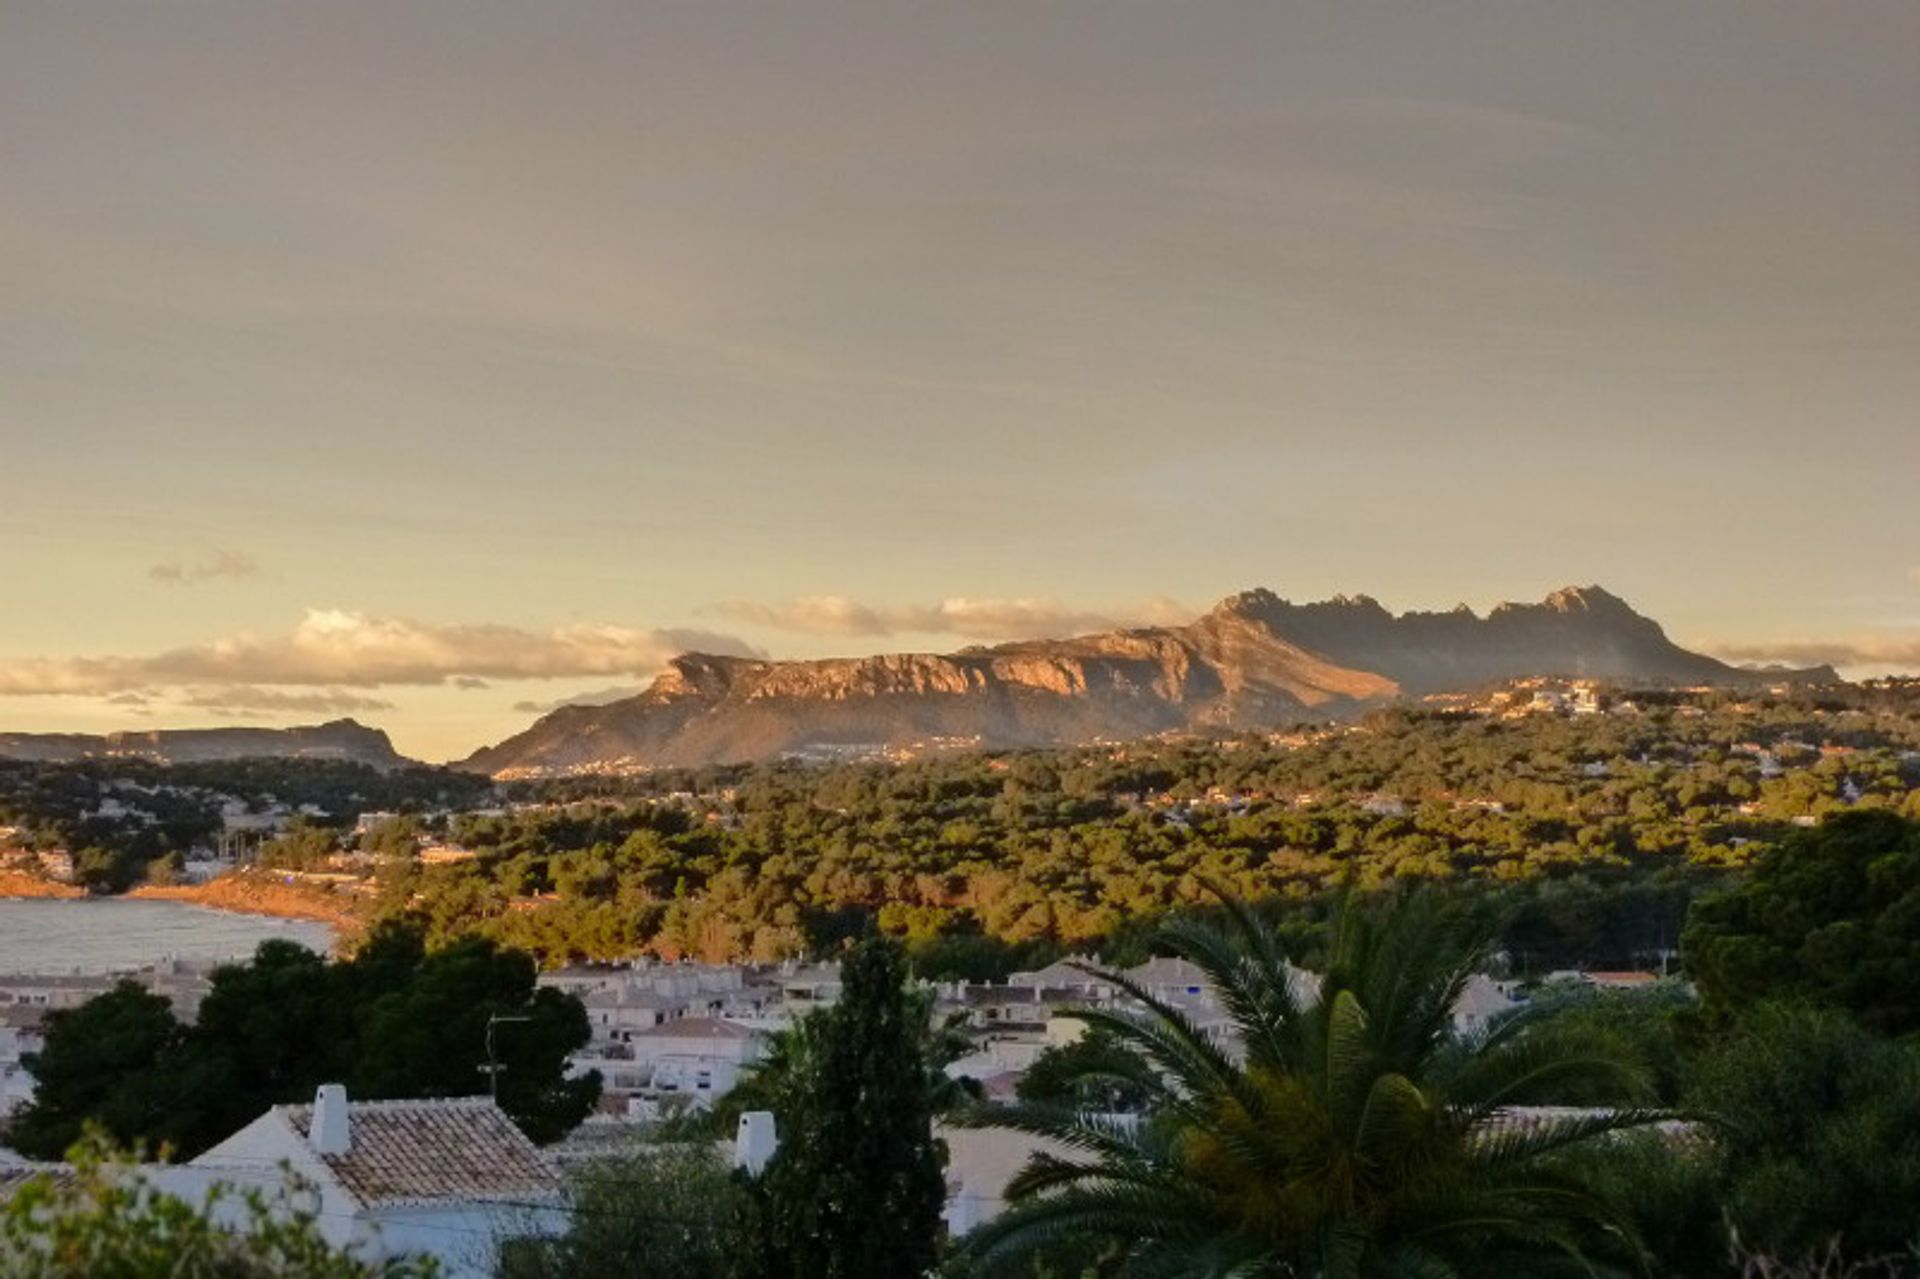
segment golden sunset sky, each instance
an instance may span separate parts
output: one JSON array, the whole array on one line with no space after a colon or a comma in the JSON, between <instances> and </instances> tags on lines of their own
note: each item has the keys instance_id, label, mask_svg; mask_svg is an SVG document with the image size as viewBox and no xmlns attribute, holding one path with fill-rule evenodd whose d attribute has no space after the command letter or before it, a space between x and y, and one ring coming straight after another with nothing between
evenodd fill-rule
<instances>
[{"instance_id":1,"label":"golden sunset sky","mask_svg":"<svg viewBox=\"0 0 1920 1279\"><path fill-rule=\"evenodd\" d=\"M792 656L934 647L1184 617L1233 590L1264 584L1296 599L1365 590L1398 610L1536 598L1567 582L1603 582L1689 644L1736 657L1839 661L1856 673L1920 668L1920 17L1909 0L1319 4L1029 0L946 4L628 0L144 4L0 1L0 730L91 730L360 717L423 758L460 757L563 697L634 686L685 646Z\"/></svg>"}]
</instances>

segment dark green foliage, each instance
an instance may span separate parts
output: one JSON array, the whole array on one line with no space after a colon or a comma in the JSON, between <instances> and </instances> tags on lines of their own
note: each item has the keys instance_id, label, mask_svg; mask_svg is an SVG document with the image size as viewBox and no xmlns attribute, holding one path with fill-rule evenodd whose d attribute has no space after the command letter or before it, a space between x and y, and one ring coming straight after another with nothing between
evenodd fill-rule
<instances>
[{"instance_id":1,"label":"dark green foliage","mask_svg":"<svg viewBox=\"0 0 1920 1279\"><path fill-rule=\"evenodd\" d=\"M1871 1029L1894 1035L1920 1030L1920 824L1885 812L1858 812L1831 817L1820 828L1797 835L1761 859L1748 881L1697 906L1683 938L1688 966L1712 1010L1734 1012L1764 1000L1808 999L1849 1010Z\"/></svg>"},{"instance_id":2,"label":"dark green foliage","mask_svg":"<svg viewBox=\"0 0 1920 1279\"><path fill-rule=\"evenodd\" d=\"M1628 1045L1647 1075L1652 1094L1665 1105L1680 1103L1687 1068L1685 1058L1686 1023L1698 1005L1687 985L1673 980L1642 989L1606 990L1580 985L1552 987L1535 993L1526 1015L1538 1021L1607 1034Z\"/></svg>"},{"instance_id":3,"label":"dark green foliage","mask_svg":"<svg viewBox=\"0 0 1920 1279\"><path fill-rule=\"evenodd\" d=\"M710 1142L653 1146L634 1156L589 1165L572 1178L570 1227L565 1235L552 1241L526 1240L508 1246L503 1256L498 1279L720 1279L753 1273L749 1194Z\"/></svg>"},{"instance_id":4,"label":"dark green foliage","mask_svg":"<svg viewBox=\"0 0 1920 1279\"><path fill-rule=\"evenodd\" d=\"M343 1080L354 1050L356 1005L352 966L331 964L325 957L285 940L269 940L258 945L251 963L221 967L214 975L211 989L199 1008L192 1035L200 1067L224 1074L222 1114L213 1126L235 1126L279 1101L305 1097L321 1082Z\"/></svg>"},{"instance_id":5,"label":"dark green foliage","mask_svg":"<svg viewBox=\"0 0 1920 1279\"><path fill-rule=\"evenodd\" d=\"M283 833L264 843L258 851L258 861L262 865L273 868L296 870L318 870L325 861L339 851L340 837L338 832L330 826L301 817L294 819Z\"/></svg>"},{"instance_id":6,"label":"dark green foliage","mask_svg":"<svg viewBox=\"0 0 1920 1279\"><path fill-rule=\"evenodd\" d=\"M935 1265L944 1199L943 1156L931 1133L934 1104L929 1097L925 1005L905 988L905 962L896 944L876 939L854 945L842 962L843 995L835 1005L816 1014L787 1109L778 1113L779 1149L760 1180L767 1279L917 1279Z\"/></svg>"},{"instance_id":7,"label":"dark green foliage","mask_svg":"<svg viewBox=\"0 0 1920 1279\"><path fill-rule=\"evenodd\" d=\"M1015 971L1040 969L1059 957L1059 947L1040 940L1011 945L979 933L977 920L970 916L958 920L945 914L937 925L955 930L922 937L908 936L907 949L914 976L925 981L1003 982ZM886 908L882 908L881 921L885 925Z\"/></svg>"},{"instance_id":8,"label":"dark green foliage","mask_svg":"<svg viewBox=\"0 0 1920 1279\"><path fill-rule=\"evenodd\" d=\"M417 931L391 923L377 930L354 959L333 962L284 940L261 944L252 962L218 968L194 1026L179 1027L165 1001L127 984L74 1010L50 1016L45 1050L30 1062L40 1088L35 1100L11 1126L10 1138L24 1154L57 1159L91 1119L121 1142L166 1143L188 1156L218 1142L274 1104L309 1101L322 1082L346 1082L352 1095L368 1098L463 1096L486 1091L485 1024L494 1012L531 1019L499 1026L500 1102L535 1140L556 1140L589 1113L598 1095L598 1078L564 1079L566 1057L591 1036L579 1001L553 990L535 990L535 969L527 957L472 938L428 955Z\"/></svg>"},{"instance_id":9,"label":"dark green foliage","mask_svg":"<svg viewBox=\"0 0 1920 1279\"><path fill-rule=\"evenodd\" d=\"M168 1121L168 1097L154 1087L156 1071L179 1050L185 1036L167 1001L129 981L75 1008L53 1011L45 1021L45 1048L24 1060L37 1082L36 1100L9 1123L5 1141L31 1158L58 1159L79 1140L88 1121L96 1122L108 1137L124 1146L140 1138L152 1142L179 1139Z\"/></svg>"},{"instance_id":10,"label":"dark green foliage","mask_svg":"<svg viewBox=\"0 0 1920 1279\"><path fill-rule=\"evenodd\" d=\"M1769 1255L1795 1257L1818 1251L1837 1238L1845 1256L1858 1259L1899 1252L1920 1239L1920 1044L1882 1040L1833 1011L1762 1005L1710 1051L1698 1068L1688 1103L1714 1120L1727 1162L1722 1202L1744 1244Z\"/></svg>"},{"instance_id":11,"label":"dark green foliage","mask_svg":"<svg viewBox=\"0 0 1920 1279\"><path fill-rule=\"evenodd\" d=\"M456 1096L474 1093L490 1015L503 1014L525 1019L496 1026L496 1054L502 1070L498 1087L499 1103L535 1141L550 1142L566 1134L590 1112L599 1092L598 1077L564 1078L568 1055L590 1039L590 1026L580 1002L572 996L535 985L536 969L526 954L500 949L486 939L468 938L431 954L422 962L411 981L377 995L359 1007L360 1038L349 1085L364 1096Z\"/></svg>"},{"instance_id":12,"label":"dark green foliage","mask_svg":"<svg viewBox=\"0 0 1920 1279\"><path fill-rule=\"evenodd\" d=\"M1728 1161L1719 1147L1705 1135L1678 1141L1659 1133L1625 1135L1569 1154L1563 1171L1582 1180L1604 1199L1614 1202L1636 1227L1645 1250L1648 1279L1707 1279L1714 1276L1732 1277L1724 1203Z\"/></svg>"},{"instance_id":13,"label":"dark green foliage","mask_svg":"<svg viewBox=\"0 0 1920 1279\"><path fill-rule=\"evenodd\" d=\"M1146 1011L1088 1011L1079 1015L1129 1050L1138 1064L1130 1081L1148 1095L1148 1116L1138 1124L1058 1106L1026 1104L982 1117L1056 1141L1066 1153L1039 1155L1009 1188L1014 1207L969 1238L969 1250L988 1273L1020 1274L1063 1242L1106 1242L1122 1255L1118 1275L1517 1276L1600 1274L1609 1263L1631 1271L1639 1254L1628 1221L1566 1157L1655 1116L1631 1107L1644 1092L1640 1073L1621 1044L1593 1031L1515 1018L1474 1044L1452 1038L1449 1009L1486 954L1455 914L1412 899L1347 909L1337 921L1324 976L1309 990L1256 917L1235 907L1226 930L1195 922L1169 926L1162 942L1207 972L1245 1055L1231 1055L1182 1013L1113 975ZM1574 1099L1611 1101L1620 1110L1538 1118L1521 1129L1504 1126L1505 1108Z\"/></svg>"},{"instance_id":14,"label":"dark green foliage","mask_svg":"<svg viewBox=\"0 0 1920 1279\"><path fill-rule=\"evenodd\" d=\"M1136 1112L1147 1104L1149 1093L1135 1082L1141 1069L1137 1056L1104 1031L1090 1028L1073 1041L1045 1049L1016 1083L1017 1095L1022 1102L1108 1112Z\"/></svg>"}]
</instances>

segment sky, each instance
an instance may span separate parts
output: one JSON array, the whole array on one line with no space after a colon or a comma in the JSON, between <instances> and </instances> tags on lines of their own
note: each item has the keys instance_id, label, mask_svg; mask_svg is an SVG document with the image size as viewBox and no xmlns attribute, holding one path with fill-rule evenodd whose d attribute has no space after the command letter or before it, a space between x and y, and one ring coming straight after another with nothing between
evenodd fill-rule
<instances>
[{"instance_id":1,"label":"sky","mask_svg":"<svg viewBox=\"0 0 1920 1279\"><path fill-rule=\"evenodd\" d=\"M1920 669L1920 16L1910 1L1420 0L1361 5L1185 0L986 0L957 4L670 0L0 3L0 729L82 731L359 717L424 759L459 758L560 700L633 688L686 647L790 657L929 648L1185 617L1255 584L1296 599L1363 591L1400 610L1537 598L1566 583L1603 583L1689 644L1740 659L1836 660L1853 673Z\"/></svg>"}]
</instances>

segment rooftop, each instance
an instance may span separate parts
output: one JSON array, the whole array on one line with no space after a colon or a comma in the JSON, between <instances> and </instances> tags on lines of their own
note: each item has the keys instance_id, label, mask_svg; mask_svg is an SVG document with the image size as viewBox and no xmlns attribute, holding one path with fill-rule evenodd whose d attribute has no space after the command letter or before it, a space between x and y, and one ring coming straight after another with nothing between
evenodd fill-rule
<instances>
[{"instance_id":1,"label":"rooftop","mask_svg":"<svg viewBox=\"0 0 1920 1279\"><path fill-rule=\"evenodd\" d=\"M694 1017L671 1021L634 1033L633 1038L671 1038L725 1040L740 1040L755 1038L760 1032L720 1018Z\"/></svg>"},{"instance_id":2,"label":"rooftop","mask_svg":"<svg viewBox=\"0 0 1920 1279\"><path fill-rule=\"evenodd\" d=\"M552 1200L562 1192L558 1175L531 1140L489 1099L476 1098L391 1101L355 1101L350 1104L351 1148L343 1155L315 1155L353 1196L366 1205L453 1200ZM310 1105L279 1107L298 1136L309 1137L314 1108Z\"/></svg>"}]
</instances>

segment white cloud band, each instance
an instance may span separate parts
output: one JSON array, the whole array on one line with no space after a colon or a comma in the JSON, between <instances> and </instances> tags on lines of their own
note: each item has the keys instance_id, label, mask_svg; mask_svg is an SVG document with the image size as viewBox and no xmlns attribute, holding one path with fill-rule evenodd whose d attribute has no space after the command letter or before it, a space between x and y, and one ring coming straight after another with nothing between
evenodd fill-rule
<instances>
[{"instance_id":1,"label":"white cloud band","mask_svg":"<svg viewBox=\"0 0 1920 1279\"><path fill-rule=\"evenodd\" d=\"M979 640L1056 637L1142 625L1180 624L1191 620L1195 612L1169 599L1155 598L1112 609L1079 609L1040 599L990 599L950 598L931 605L874 606L840 596L809 596L773 603L729 601L711 606L710 612L742 624L801 634L856 637L876 637L904 634L948 635Z\"/></svg>"},{"instance_id":2,"label":"white cloud band","mask_svg":"<svg viewBox=\"0 0 1920 1279\"><path fill-rule=\"evenodd\" d=\"M0 696L56 695L103 696L166 687L267 689L276 686L337 690L436 685L486 679L531 680L597 676L638 676L658 670L670 657L692 649L745 656L755 651L732 636L702 630L634 628L602 624L575 624L540 632L501 624L442 625L335 610L310 610L294 629L278 634L244 633L148 656L0 659Z\"/></svg>"}]
</instances>

